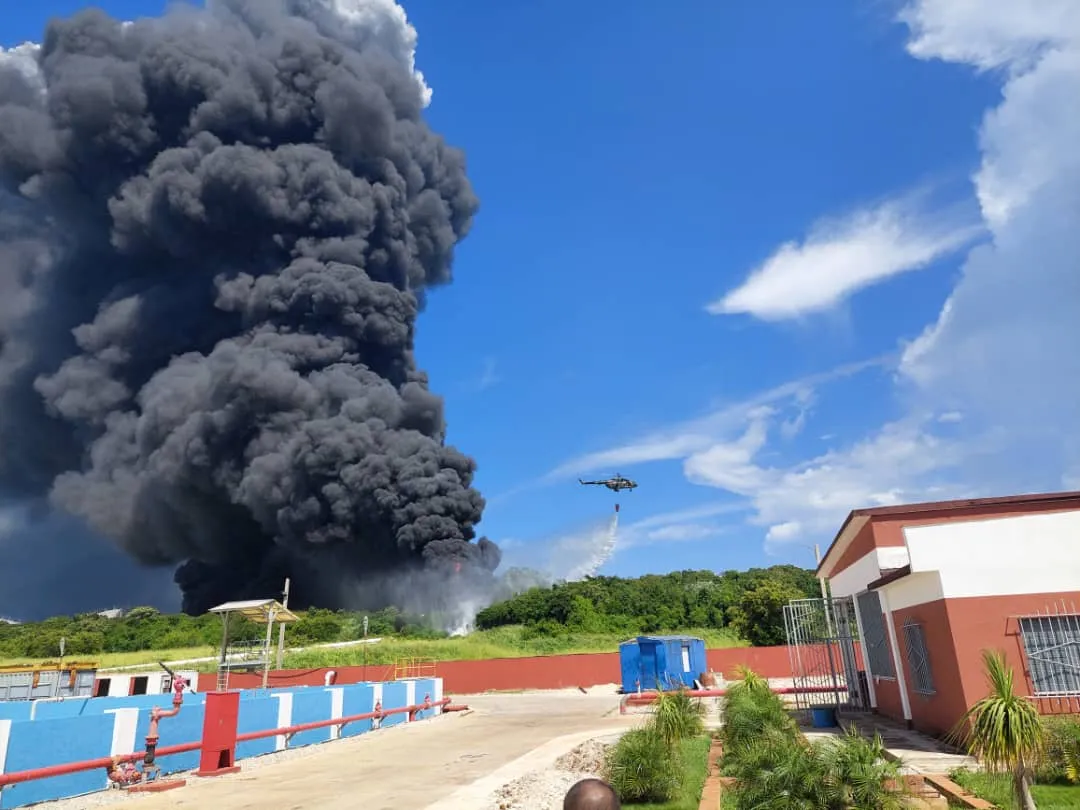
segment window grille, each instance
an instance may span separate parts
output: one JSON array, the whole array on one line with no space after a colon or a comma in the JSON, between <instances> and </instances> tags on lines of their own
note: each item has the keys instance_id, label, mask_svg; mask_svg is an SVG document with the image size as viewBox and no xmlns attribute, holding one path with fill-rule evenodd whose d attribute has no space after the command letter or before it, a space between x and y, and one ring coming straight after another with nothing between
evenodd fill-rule
<instances>
[{"instance_id":1,"label":"window grille","mask_svg":"<svg viewBox=\"0 0 1080 810\"><path fill-rule=\"evenodd\" d=\"M1034 695L1039 697L1070 696L1080 695L1080 614L1056 614L1024 617L1018 620L1025 653L1028 660Z\"/></svg>"},{"instance_id":2,"label":"window grille","mask_svg":"<svg viewBox=\"0 0 1080 810\"><path fill-rule=\"evenodd\" d=\"M864 656L872 676L880 677L895 678L895 671L889 649L888 638L881 607L879 594L875 591L870 591L857 596L857 605L864 638Z\"/></svg>"},{"instance_id":3,"label":"window grille","mask_svg":"<svg viewBox=\"0 0 1080 810\"><path fill-rule=\"evenodd\" d=\"M904 628L906 655L912 681L912 689L916 694L931 695L936 692L922 625L914 622L906 622Z\"/></svg>"}]
</instances>

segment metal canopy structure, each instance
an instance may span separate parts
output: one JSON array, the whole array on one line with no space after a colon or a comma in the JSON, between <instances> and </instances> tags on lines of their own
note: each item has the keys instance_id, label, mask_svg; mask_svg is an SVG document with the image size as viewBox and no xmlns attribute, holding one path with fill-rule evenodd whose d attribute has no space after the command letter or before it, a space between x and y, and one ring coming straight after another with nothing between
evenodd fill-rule
<instances>
[{"instance_id":1,"label":"metal canopy structure","mask_svg":"<svg viewBox=\"0 0 1080 810\"><path fill-rule=\"evenodd\" d=\"M298 617L276 600L272 599L262 599L260 600L252 600L228 602L210 609L208 612L222 615L233 614L238 614L251 621L260 624L266 624L271 622L290 623L297 621Z\"/></svg>"},{"instance_id":2,"label":"metal canopy structure","mask_svg":"<svg viewBox=\"0 0 1080 810\"><path fill-rule=\"evenodd\" d=\"M260 599L229 602L212 608L207 612L222 615L223 631L218 669L217 690L226 692L231 671L257 671L261 669L263 673L263 687L267 687L271 655L272 628L275 622L282 626L298 621L298 617L276 599ZM267 625L265 637L262 641L246 641L229 644L230 619L234 615L238 615L254 623Z\"/></svg>"}]
</instances>

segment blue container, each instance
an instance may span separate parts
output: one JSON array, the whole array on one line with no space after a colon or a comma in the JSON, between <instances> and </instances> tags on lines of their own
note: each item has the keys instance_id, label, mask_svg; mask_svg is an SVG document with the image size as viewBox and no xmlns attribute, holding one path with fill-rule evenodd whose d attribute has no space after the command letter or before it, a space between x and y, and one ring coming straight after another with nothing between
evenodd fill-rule
<instances>
[{"instance_id":1,"label":"blue container","mask_svg":"<svg viewBox=\"0 0 1080 810\"><path fill-rule=\"evenodd\" d=\"M687 636L640 636L620 644L620 663L623 693L632 693L637 691L668 690L694 687L694 681L707 671L706 649L703 639Z\"/></svg>"},{"instance_id":2,"label":"blue container","mask_svg":"<svg viewBox=\"0 0 1080 810\"><path fill-rule=\"evenodd\" d=\"M835 707L827 706L829 707L815 707L811 708L811 727L820 729L831 728L838 727Z\"/></svg>"}]
</instances>

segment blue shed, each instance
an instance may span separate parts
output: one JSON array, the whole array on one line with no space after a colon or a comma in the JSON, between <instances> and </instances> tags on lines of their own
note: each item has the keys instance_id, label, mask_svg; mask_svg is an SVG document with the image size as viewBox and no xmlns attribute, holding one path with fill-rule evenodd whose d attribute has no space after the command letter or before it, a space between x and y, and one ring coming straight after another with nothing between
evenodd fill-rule
<instances>
[{"instance_id":1,"label":"blue shed","mask_svg":"<svg viewBox=\"0 0 1080 810\"><path fill-rule=\"evenodd\" d=\"M695 680L707 671L705 643L702 639L689 636L640 636L620 644L620 658L623 693L630 693L642 690L671 690L683 687L693 688Z\"/></svg>"}]
</instances>

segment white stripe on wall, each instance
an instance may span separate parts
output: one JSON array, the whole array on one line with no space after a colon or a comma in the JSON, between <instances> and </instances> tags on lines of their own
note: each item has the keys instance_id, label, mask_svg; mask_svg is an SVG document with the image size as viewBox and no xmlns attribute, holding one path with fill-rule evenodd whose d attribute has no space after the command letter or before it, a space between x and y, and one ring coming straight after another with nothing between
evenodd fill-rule
<instances>
[{"instance_id":1,"label":"white stripe on wall","mask_svg":"<svg viewBox=\"0 0 1080 810\"><path fill-rule=\"evenodd\" d=\"M136 735L140 709L136 708L124 708L120 709L107 710L103 713L114 715L114 725L110 752L111 756L135 753Z\"/></svg>"},{"instance_id":2,"label":"white stripe on wall","mask_svg":"<svg viewBox=\"0 0 1080 810\"><path fill-rule=\"evenodd\" d=\"M278 693L269 695L279 701L277 717L277 728L286 728L292 725L293 693ZM275 738L275 750L278 751L284 750L287 746L287 740L286 735L277 735Z\"/></svg>"},{"instance_id":3,"label":"white stripe on wall","mask_svg":"<svg viewBox=\"0 0 1080 810\"><path fill-rule=\"evenodd\" d=\"M434 685L434 689L433 702L440 702L443 698L443 680L440 678L433 679ZM436 708L436 714L442 714L442 707Z\"/></svg>"},{"instance_id":4,"label":"white stripe on wall","mask_svg":"<svg viewBox=\"0 0 1080 810\"><path fill-rule=\"evenodd\" d=\"M375 683L373 685L373 689L372 712L376 704L382 701L383 697L383 683ZM374 718L372 728L377 729L381 727L381 720Z\"/></svg>"},{"instance_id":5,"label":"white stripe on wall","mask_svg":"<svg viewBox=\"0 0 1080 810\"><path fill-rule=\"evenodd\" d=\"M344 689L340 687L326 689L325 691L329 692L331 697L331 714L330 719L339 719L343 717L343 705ZM341 726L330 726L330 739L335 740L341 738Z\"/></svg>"},{"instance_id":6,"label":"white stripe on wall","mask_svg":"<svg viewBox=\"0 0 1080 810\"><path fill-rule=\"evenodd\" d=\"M11 719L0 719L0 774L6 773L5 767L10 738L10 734L12 723Z\"/></svg>"}]
</instances>

